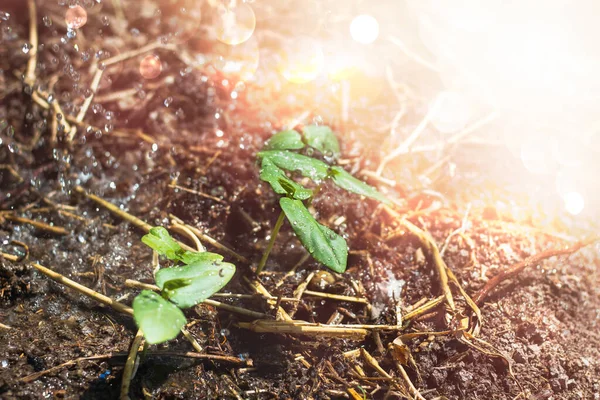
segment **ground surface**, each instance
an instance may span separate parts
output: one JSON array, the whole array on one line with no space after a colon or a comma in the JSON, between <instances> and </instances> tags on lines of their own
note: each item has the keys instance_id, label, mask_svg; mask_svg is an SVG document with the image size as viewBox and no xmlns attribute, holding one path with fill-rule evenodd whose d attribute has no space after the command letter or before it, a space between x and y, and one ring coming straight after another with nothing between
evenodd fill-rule
<instances>
[{"instance_id":1,"label":"ground surface","mask_svg":"<svg viewBox=\"0 0 600 400\"><path fill-rule=\"evenodd\" d=\"M34 260L96 291L128 304L139 290L125 286L126 278L151 283L151 252L139 241L144 232L74 190L77 185L151 224L168 226L176 216L251 261L231 260L239 270L226 292L253 294L243 277L252 278L251 268L259 260L277 216L277 197L259 179L254 155L269 136L300 116L299 125L313 122L331 124L340 134L344 166L353 173L377 168L389 130L381 128L397 113L393 90L384 86L378 100L364 107L356 101L350 119L340 117L339 86L323 90L316 84L292 86L267 67L279 57L275 49L290 28L285 25L274 33L272 13L310 22L310 9L304 14L285 2L276 9L256 3L262 62L255 81L243 83L208 66L190 65L190 58L220 51L205 23L186 44L155 50L164 64L160 78L145 82L138 73L139 56L106 69L97 95L71 143L60 130L52 142L55 112L44 109L21 80L29 57L21 48L29 39L26 3L8 1L0 46L0 164L14 168L0 170L0 209L10 211L0 226L1 252L25 256L24 243L30 251L23 263L0 258L0 322L10 328L0 328L0 398L118 398L124 359L137 328L131 319L47 278L28 265ZM407 323L402 333L452 331L440 336L426 335L406 340L416 363L405 367L410 379L426 399L594 399L600 392L600 275L600 248L596 243L571 256L545 259L500 286L482 303L484 353L457 340L459 314L448 324L444 304ZM409 393L387 346L401 333L388 329L359 341L251 332L235 324L253 319L205 305L186 311L191 332L207 354L238 357L244 365L184 357L193 348L182 338L151 348L132 381L131 398L398 398ZM464 234L451 237L442 257L471 297L492 277L527 257L546 249L566 246L568 231L558 236L536 226L538 211L531 209L529 222L513 209L528 207L501 189L512 174L520 173L505 150L497 149L483 156L478 149L459 148L450 153L457 164L432 170L426 186L444 194L443 198L420 185L418 177L436 162L436 156L407 155L391 164L385 176L400 183L393 188L370 179L398 203L398 213L431 235L441 249L453 231L463 226ZM326 185L313 204L319 219L343 234L351 250L347 274L317 277L309 285L310 290L368 299L368 304L304 295L299 303L280 303L295 319L323 323L395 325L397 306L404 315L414 303L442 294L433 262L422 243L375 203ZM41 92L53 92L65 114L75 117L84 103L97 61L140 47L184 24L196 2L175 6L145 1L141 8L125 6L125 15L140 15L126 25L116 16L120 13L108 2L90 9L87 25L65 45L62 17L67 6L38 1L39 63L35 78ZM284 225L261 280L272 296L290 297L310 273L324 268L310 258L283 280L284 276L305 254L288 225ZM241 299L220 297L216 300L275 316L274 311L263 298ZM364 347L392 377L383 377L362 355L345 357L342 353ZM65 228L67 234L56 234L10 218L15 215ZM68 361L92 356L100 359L79 361L33 379L21 379ZM403 120L408 133L420 120L415 109ZM459 312L471 316L462 297L454 290ZM174 183L204 195L171 187Z\"/></svg>"}]
</instances>

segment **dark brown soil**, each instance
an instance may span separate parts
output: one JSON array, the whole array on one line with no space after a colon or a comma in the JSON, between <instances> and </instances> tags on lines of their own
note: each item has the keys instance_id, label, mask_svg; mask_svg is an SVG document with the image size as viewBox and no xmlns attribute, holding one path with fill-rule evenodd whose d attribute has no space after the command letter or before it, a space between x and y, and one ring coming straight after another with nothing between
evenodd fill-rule
<instances>
[{"instance_id":1,"label":"dark brown soil","mask_svg":"<svg viewBox=\"0 0 600 400\"><path fill-rule=\"evenodd\" d=\"M28 40L27 2L9 1L0 7L11 15L0 23L0 164L12 166L21 179L0 168L0 209L67 229L68 234L59 236L26 224L0 219L0 250L7 254L26 255L21 243L28 245L28 260L14 263L0 257L0 322L11 329L0 328L0 398L118 398L124 358L137 329L132 319L46 278L28 265L33 260L101 293L129 304L138 291L125 286L126 278L151 283L151 251L139 241L143 232L73 190L78 185L153 225L168 225L172 214L251 260L251 265L235 261L238 272L225 291L252 294L242 277L251 277L277 217L277 196L259 179L254 157L266 138L306 111L310 112L302 123L317 122L333 126L340 135L345 165L352 173L376 169L388 131L379 129L396 115L392 89L384 85L378 99L366 107L355 101L349 121L340 120L339 91L324 90L322 82L300 85L286 84L275 71L279 47L294 25L311 20L311 7L302 8L295 2L254 3L262 60L254 82L241 83L209 66L190 68L181 54L163 49L155 51L164 63L161 77L145 83L137 71L139 56L105 72L98 96L136 87L136 94L124 94L119 101L93 102L72 144L62 132L55 143L50 141L52 113L35 104L21 78L29 58L21 49ZM503 360L467 347L451 335L418 338L407 342L419 369L405 367L412 381L426 399L596 399L600 390L600 246L595 244L571 256L547 259L505 283L482 304L483 326L480 338L507 357L514 375ZM202 305L186 312L192 333L208 354L236 356L252 362L244 367L171 355L153 355L158 349L181 354L193 350L183 337L155 347L142 359L132 383L131 398L353 398L350 389L367 398L401 398L402 380L387 347L400 333L387 330L381 333L382 353L374 334L361 341L255 333L235 326L248 318ZM437 160L437 155L409 155L392 164L385 176L400 183L394 188L379 186L395 200L412 223L429 232L440 247L460 224L470 206L464 238L455 236L448 245L443 258L472 297L493 276L528 256L549 248L565 246L564 235L586 235L595 221L573 222L557 216L551 226L563 228L559 237L540 224L540 211L507 188L512 177L523 174L508 151L497 147L485 153L467 147L448 150L457 168L441 167L426 191L417 177ZM304 296L297 307L282 303L299 320L326 323L336 311L344 324L395 324L395 300L389 297L390 280L402 286L399 302L403 310L422 299L431 299L442 294L431 259L420 257L422 244L408 232L386 239L398 226L376 203L325 185L313 204L320 220L332 225L340 216L346 219L335 227L347 239L351 251L348 272L313 290L368 298L378 313L363 304ZM60 20L67 6L38 1L40 48L37 81L44 91L52 77L59 77L53 92L67 115L76 115L91 81L90 64L100 50L112 52L102 59L137 48L185 23L190 14L173 10L200 7L193 1L146 1L124 5L125 16L136 15L125 28L108 0L90 9L88 23L69 44L60 44L66 32ZM289 297L310 272L324 268L310 258L278 288L276 284L305 254L288 225L283 225L261 281L273 296ZM193 54L217 52L219 45L213 40L208 17L203 17L202 27L179 48ZM405 332L434 332L448 330L442 306L406 325ZM395 380L385 379L361 358L345 358L342 352L364 347ZM218 299L224 302L275 315L263 299ZM105 359L81 361L25 383L20 379L71 360L103 354ZM220 198L220 202L168 186L176 179L178 185ZM405 119L408 126L416 125L423 114L416 108ZM458 310L466 309L463 299L456 295ZM41 21L47 15L54 21L49 27ZM203 16L210 12L210 4L202 5ZM141 140L138 130L151 139Z\"/></svg>"}]
</instances>

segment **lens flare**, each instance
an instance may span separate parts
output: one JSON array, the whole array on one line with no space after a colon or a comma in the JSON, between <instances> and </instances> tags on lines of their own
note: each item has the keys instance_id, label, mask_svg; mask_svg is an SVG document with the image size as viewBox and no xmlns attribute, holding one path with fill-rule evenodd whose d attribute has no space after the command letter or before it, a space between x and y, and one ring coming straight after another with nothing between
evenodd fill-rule
<instances>
[{"instance_id":1,"label":"lens flare","mask_svg":"<svg viewBox=\"0 0 600 400\"><path fill-rule=\"evenodd\" d=\"M146 55L142 60L139 67L139 71L143 78L148 79L153 79L157 77L161 73L162 69L162 64L159 57L156 55Z\"/></svg>"},{"instance_id":2,"label":"lens flare","mask_svg":"<svg viewBox=\"0 0 600 400\"><path fill-rule=\"evenodd\" d=\"M469 121L472 115L471 106L465 97L459 93L454 91L444 91L439 94L430 105L430 122L439 132L448 134L457 132L463 129Z\"/></svg>"},{"instance_id":3,"label":"lens flare","mask_svg":"<svg viewBox=\"0 0 600 400\"><path fill-rule=\"evenodd\" d=\"M353 39L357 42L364 44L369 44L374 42L378 38L379 34L379 25L377 20L373 16L364 14L355 17L352 21L350 25L350 33Z\"/></svg>"},{"instance_id":4,"label":"lens flare","mask_svg":"<svg viewBox=\"0 0 600 400\"><path fill-rule=\"evenodd\" d=\"M240 45L231 46L221 43L215 45L212 51L214 59L205 61L211 62L215 67L225 75L232 75L238 77L243 80L247 81L252 79L258 67L259 61L259 46L256 38L251 38Z\"/></svg>"},{"instance_id":5,"label":"lens flare","mask_svg":"<svg viewBox=\"0 0 600 400\"><path fill-rule=\"evenodd\" d=\"M300 84L309 82L313 80L320 74L324 67L324 54L322 48L319 43L312 39L305 37L294 42L294 47L284 53L278 67L280 73L290 82Z\"/></svg>"},{"instance_id":6,"label":"lens flare","mask_svg":"<svg viewBox=\"0 0 600 400\"><path fill-rule=\"evenodd\" d=\"M65 14L65 20L66 24L69 29L78 29L85 25L87 21L87 13L85 9L78 5L68 9Z\"/></svg>"},{"instance_id":7,"label":"lens flare","mask_svg":"<svg viewBox=\"0 0 600 400\"><path fill-rule=\"evenodd\" d=\"M255 29L256 24L256 20L254 12L251 6L243 2L242 4L231 6L220 5L217 10L216 31L217 39L222 42L231 45L236 45L247 41L252 35Z\"/></svg>"},{"instance_id":8,"label":"lens flare","mask_svg":"<svg viewBox=\"0 0 600 400\"><path fill-rule=\"evenodd\" d=\"M585 203L583 196L578 192L567 192L563 197L563 199L566 211L573 215L577 215L581 213L584 209Z\"/></svg>"}]
</instances>

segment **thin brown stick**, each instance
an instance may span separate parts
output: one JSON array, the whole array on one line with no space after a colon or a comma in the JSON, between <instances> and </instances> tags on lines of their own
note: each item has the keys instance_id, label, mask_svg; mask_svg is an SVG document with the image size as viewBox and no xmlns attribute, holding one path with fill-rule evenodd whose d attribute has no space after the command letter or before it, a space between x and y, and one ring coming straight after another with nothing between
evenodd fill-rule
<instances>
[{"instance_id":1,"label":"thin brown stick","mask_svg":"<svg viewBox=\"0 0 600 400\"><path fill-rule=\"evenodd\" d=\"M269 297L273 297L268 291L262 284L261 282L256 279L251 281L246 277L242 278L246 281L255 292ZM271 306L273 308L277 307L277 319L281 319L287 321L291 321L292 319L288 314L282 307L277 304L276 300L266 300Z\"/></svg>"},{"instance_id":2,"label":"thin brown stick","mask_svg":"<svg viewBox=\"0 0 600 400\"><path fill-rule=\"evenodd\" d=\"M308 285L314 277L315 273L316 272L312 271L303 282L298 285L298 287L294 290L293 295L298 301L300 301ZM291 318L293 318L298 309L298 304L295 304L293 308L290 312L289 314Z\"/></svg>"},{"instance_id":3,"label":"thin brown stick","mask_svg":"<svg viewBox=\"0 0 600 400\"><path fill-rule=\"evenodd\" d=\"M38 42L37 19L37 10L35 0L28 0L29 20L29 40L31 45L31 49L29 49L29 59L27 64L27 68L25 76L25 82L32 90L36 80L36 76L35 71L37 63Z\"/></svg>"},{"instance_id":4,"label":"thin brown stick","mask_svg":"<svg viewBox=\"0 0 600 400\"><path fill-rule=\"evenodd\" d=\"M508 269L503 271L488 281L475 297L474 302L479 305L480 305L495 287L505 280L516 276L526 268L539 263L543 260L552 257L564 255L569 255L595 242L600 240L600 237L595 236L576 243L564 248L558 248L546 250L534 255L528 257L524 260L516 264Z\"/></svg>"},{"instance_id":5,"label":"thin brown stick","mask_svg":"<svg viewBox=\"0 0 600 400\"><path fill-rule=\"evenodd\" d=\"M408 388L410 394L416 398L418 400L426 400L414 385L410 379L403 366L400 362L396 361L395 362L396 366L405 382Z\"/></svg>"},{"instance_id":6,"label":"thin brown stick","mask_svg":"<svg viewBox=\"0 0 600 400\"><path fill-rule=\"evenodd\" d=\"M167 48L176 49L171 45L164 45L159 41L155 41L138 49L126 51L103 61L103 64L107 67L114 64L137 56L153 50L159 48Z\"/></svg>"},{"instance_id":7,"label":"thin brown stick","mask_svg":"<svg viewBox=\"0 0 600 400\"><path fill-rule=\"evenodd\" d=\"M195 338L187 329L187 327L183 327L182 326L181 331L184 336L190 343L196 352L202 353L204 350L200 344L199 344Z\"/></svg>"},{"instance_id":8,"label":"thin brown stick","mask_svg":"<svg viewBox=\"0 0 600 400\"><path fill-rule=\"evenodd\" d=\"M148 233L152 227L152 226L141 219L120 209L120 208L109 202L95 195L87 193L81 186L77 186L74 190L107 209L114 214L123 219L131 223L135 226L139 228ZM194 249L184 243L177 241L181 247L187 250L192 251L196 251Z\"/></svg>"},{"instance_id":9,"label":"thin brown stick","mask_svg":"<svg viewBox=\"0 0 600 400\"><path fill-rule=\"evenodd\" d=\"M447 267L434 240L429 233L419 228L415 225L403 218L395 211L388 206L384 206L384 209L391 215L397 218L398 223L399 223L419 239L431 258L437 271L442 291L451 310L455 310L455 305L451 291L448 284Z\"/></svg>"},{"instance_id":10,"label":"thin brown stick","mask_svg":"<svg viewBox=\"0 0 600 400\"><path fill-rule=\"evenodd\" d=\"M303 335L321 337L327 337L344 338L358 340L364 339L368 332L366 329L356 328L329 326L321 324L313 324L302 321L284 321L262 320L258 320L251 322L238 322L237 325L242 328L248 329L255 332L262 333L275 333L284 334Z\"/></svg>"},{"instance_id":11,"label":"thin brown stick","mask_svg":"<svg viewBox=\"0 0 600 400\"><path fill-rule=\"evenodd\" d=\"M20 382L27 383L34 381L40 377L58 371L62 369L70 366L75 365L83 361L94 360L104 360L116 357L116 355L112 353L101 355L96 355L87 357L83 357L68 361L55 366L45 370L31 374L19 379Z\"/></svg>"},{"instance_id":12,"label":"thin brown stick","mask_svg":"<svg viewBox=\"0 0 600 400\"><path fill-rule=\"evenodd\" d=\"M4 214L4 218L11 221L31 225L38 229L44 230L58 235L66 235L70 233L64 228L47 224L42 222L33 220L26 218L10 214Z\"/></svg>"},{"instance_id":13,"label":"thin brown stick","mask_svg":"<svg viewBox=\"0 0 600 400\"><path fill-rule=\"evenodd\" d=\"M357 303L368 304L368 299L342 295L333 294L309 290L304 290L304 295L318 297L326 298L334 300L353 302Z\"/></svg>"},{"instance_id":14,"label":"thin brown stick","mask_svg":"<svg viewBox=\"0 0 600 400\"><path fill-rule=\"evenodd\" d=\"M60 274L37 263L31 264L34 268L55 281L76 290L85 295L92 298L101 303L109 306L118 311L126 314L133 315L133 309L118 302L110 298L92 290L87 287L69 279Z\"/></svg>"},{"instance_id":15,"label":"thin brown stick","mask_svg":"<svg viewBox=\"0 0 600 400\"><path fill-rule=\"evenodd\" d=\"M444 301L445 297L446 296L442 295L437 297L426 302L426 303L403 315L403 321L407 321L415 318L426 313L436 307Z\"/></svg>"},{"instance_id":16,"label":"thin brown stick","mask_svg":"<svg viewBox=\"0 0 600 400\"><path fill-rule=\"evenodd\" d=\"M20 261L20 258L21 257L10 254L2 252L0 252L0 256L5 259L13 262L17 262Z\"/></svg>"},{"instance_id":17,"label":"thin brown stick","mask_svg":"<svg viewBox=\"0 0 600 400\"><path fill-rule=\"evenodd\" d=\"M174 184L167 185L171 188L177 189L193 194L213 200L220 203L226 203L221 199L216 197L205 193L203 192L191 189L181 186Z\"/></svg>"},{"instance_id":18,"label":"thin brown stick","mask_svg":"<svg viewBox=\"0 0 600 400\"><path fill-rule=\"evenodd\" d=\"M190 238L195 245L196 247L196 251L199 252L205 252L206 250L198 238L187 226L179 224L175 222L170 228Z\"/></svg>"},{"instance_id":19,"label":"thin brown stick","mask_svg":"<svg viewBox=\"0 0 600 400\"><path fill-rule=\"evenodd\" d=\"M220 302L210 299L204 299L203 304L210 305L224 310L254 318L265 318L269 316L265 314L239 307Z\"/></svg>"},{"instance_id":20,"label":"thin brown stick","mask_svg":"<svg viewBox=\"0 0 600 400\"><path fill-rule=\"evenodd\" d=\"M91 95L85 98L80 110L75 119L76 124L72 126L67 136L68 141L71 142L75 135L77 130L75 125L79 125L83 120L91 104L98 89L104 70L105 69L98 69L97 65L95 65L96 71L91 82L90 87Z\"/></svg>"},{"instance_id":21,"label":"thin brown stick","mask_svg":"<svg viewBox=\"0 0 600 400\"><path fill-rule=\"evenodd\" d=\"M207 235L194 226L185 223L179 218L172 214L169 214L169 217L176 222L186 226L188 228L202 241L210 244L214 247L235 258L239 261L249 264L249 260L243 256L239 254L233 250L222 244L213 238Z\"/></svg>"},{"instance_id":22,"label":"thin brown stick","mask_svg":"<svg viewBox=\"0 0 600 400\"><path fill-rule=\"evenodd\" d=\"M252 366L252 360L243 360L237 357L231 356L207 354L203 353L190 352L156 351L149 351L145 353L149 357L175 357L190 358L194 359L228 363L233 365ZM65 362L49 369L31 374L19 379L20 382L28 383L34 381L40 377L60 370L66 367L72 366L84 361L104 360L114 358L125 358L129 355L126 353L109 353L102 355L96 355L87 357L83 357Z\"/></svg>"},{"instance_id":23,"label":"thin brown stick","mask_svg":"<svg viewBox=\"0 0 600 400\"><path fill-rule=\"evenodd\" d=\"M143 333L141 329L139 329L136 334L133 341L124 367L121 387L120 396L120 400L129 400L129 392L131 380L133 377L137 356L139 349L143 342L144 337Z\"/></svg>"},{"instance_id":24,"label":"thin brown stick","mask_svg":"<svg viewBox=\"0 0 600 400\"><path fill-rule=\"evenodd\" d=\"M310 253L306 252L307 253L304 253L300 260L283 276L279 279L279 280L275 285L276 288L278 288L282 285L287 278L290 277L295 274L297 269L305 262L310 258Z\"/></svg>"},{"instance_id":25,"label":"thin brown stick","mask_svg":"<svg viewBox=\"0 0 600 400\"><path fill-rule=\"evenodd\" d=\"M106 94L102 95L98 95L95 97L97 103L102 103L122 100L124 98L132 96L138 93L138 88L132 88L116 91L110 92Z\"/></svg>"}]
</instances>

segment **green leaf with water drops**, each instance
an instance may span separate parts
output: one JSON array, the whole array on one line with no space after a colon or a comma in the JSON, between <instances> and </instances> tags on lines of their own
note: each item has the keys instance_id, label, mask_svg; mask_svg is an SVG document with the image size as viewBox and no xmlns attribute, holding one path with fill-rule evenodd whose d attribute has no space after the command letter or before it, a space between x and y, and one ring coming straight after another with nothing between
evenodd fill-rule
<instances>
[{"instance_id":1,"label":"green leaf with water drops","mask_svg":"<svg viewBox=\"0 0 600 400\"><path fill-rule=\"evenodd\" d=\"M276 193L292 197L296 199L303 200L311 198L313 194L313 191L305 188L285 175L285 173L282 169L278 167L268 158L263 158L261 167L260 176L261 180L268 182Z\"/></svg>"},{"instance_id":2,"label":"green leaf with water drops","mask_svg":"<svg viewBox=\"0 0 600 400\"><path fill-rule=\"evenodd\" d=\"M330 175L334 183L338 186L348 191L367 197L377 200L387 205L391 205L391 201L373 187L356 178L347 172L342 168L338 166L333 166L331 169Z\"/></svg>"},{"instance_id":3,"label":"green leaf with water drops","mask_svg":"<svg viewBox=\"0 0 600 400\"><path fill-rule=\"evenodd\" d=\"M157 286L162 290L162 294L181 308L187 308L196 305L220 290L230 281L235 272L235 265L220 261L211 261L209 262L198 262L188 265L177 267L165 268L158 271L155 276Z\"/></svg>"},{"instance_id":4,"label":"green leaf with water drops","mask_svg":"<svg viewBox=\"0 0 600 400\"><path fill-rule=\"evenodd\" d=\"M263 148L265 150L296 150L304 148L305 144L303 143L301 135L297 131L293 130L288 130L279 132L271 137L265 144Z\"/></svg>"},{"instance_id":5,"label":"green leaf with water drops","mask_svg":"<svg viewBox=\"0 0 600 400\"><path fill-rule=\"evenodd\" d=\"M164 227L152 227L148 234L144 235L141 240L145 244L160 254L171 260L180 260L180 258L184 252L180 245L172 238Z\"/></svg>"},{"instance_id":6,"label":"green leaf with water drops","mask_svg":"<svg viewBox=\"0 0 600 400\"><path fill-rule=\"evenodd\" d=\"M303 128L303 133L305 141L308 145L318 150L325 155L337 159L341 155L339 143L334 133L330 128L326 126L308 125Z\"/></svg>"},{"instance_id":7,"label":"green leaf with water drops","mask_svg":"<svg viewBox=\"0 0 600 400\"><path fill-rule=\"evenodd\" d=\"M185 251L180 255L179 260L185 264L190 264L200 262L222 261L224 257L219 254L203 251L205 252L199 252Z\"/></svg>"},{"instance_id":8,"label":"green leaf with water drops","mask_svg":"<svg viewBox=\"0 0 600 400\"><path fill-rule=\"evenodd\" d=\"M301 201L288 198L280 198L280 205L286 216L290 222L294 231L304 246L314 258L336 272L341 273L345 271L347 263L348 248L345 240L330 229L317 222Z\"/></svg>"},{"instance_id":9,"label":"green leaf with water drops","mask_svg":"<svg viewBox=\"0 0 600 400\"><path fill-rule=\"evenodd\" d=\"M133 309L134 319L138 327L143 331L146 341L150 344L155 344L164 342L173 339L178 336L181 329L187 322L183 312L176 306L163 298L158 294L148 290L144 290L133 300Z\"/></svg>"},{"instance_id":10,"label":"green leaf with water drops","mask_svg":"<svg viewBox=\"0 0 600 400\"><path fill-rule=\"evenodd\" d=\"M298 171L304 176L316 181L320 181L326 178L329 172L329 166L325 163L319 160L299 154L287 151L282 151L273 150L269 151L263 151L258 153L258 158L267 159L280 168L291 171Z\"/></svg>"}]
</instances>

